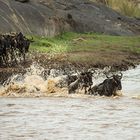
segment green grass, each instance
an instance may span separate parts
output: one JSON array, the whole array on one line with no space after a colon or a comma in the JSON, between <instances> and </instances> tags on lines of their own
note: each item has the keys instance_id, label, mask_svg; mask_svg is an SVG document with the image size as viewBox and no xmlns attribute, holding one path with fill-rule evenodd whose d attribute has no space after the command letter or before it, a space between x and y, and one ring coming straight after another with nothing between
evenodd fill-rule
<instances>
[{"instance_id":1,"label":"green grass","mask_svg":"<svg viewBox=\"0 0 140 140\"><path fill-rule=\"evenodd\" d=\"M84 34L69 32L52 38L48 37L42 37L34 36L34 43L32 43L30 48L30 52L36 55L37 54L41 54L40 56L42 56L43 52L43 57L42 58L38 60L45 62L47 66L47 64L48 60L50 63L50 58L51 58L51 62L61 61L62 60L66 60L75 64L90 65L98 64L111 65L120 63L121 64L124 60L127 61L131 61L128 56L140 55L140 36L130 36L132 37L124 36L116 36L104 35L92 33L82 33ZM47 57L50 55L51 57ZM138 61L140 60L136 60L134 61Z\"/></svg>"},{"instance_id":2,"label":"green grass","mask_svg":"<svg viewBox=\"0 0 140 140\"><path fill-rule=\"evenodd\" d=\"M70 33L65 33L59 36L53 37L54 38L42 37L34 36L34 43L31 44L30 50L44 53L62 53L81 52L86 52L107 51L123 51L135 53L140 53L140 36L127 37L125 36L117 36L103 35L91 33L79 34L81 33L76 33L68 32Z\"/></svg>"},{"instance_id":3,"label":"green grass","mask_svg":"<svg viewBox=\"0 0 140 140\"><path fill-rule=\"evenodd\" d=\"M131 0L91 0L89 1L98 2L105 2L103 3L115 10L121 13L122 14L127 15L125 16L136 17L140 17L140 8L139 8L137 3L135 2L137 1Z\"/></svg>"},{"instance_id":4,"label":"green grass","mask_svg":"<svg viewBox=\"0 0 140 140\"><path fill-rule=\"evenodd\" d=\"M35 51L42 52L50 53L53 52L51 53L55 52L57 53L66 52L67 44L68 43L63 40L55 38L47 38L34 36L33 39L34 37L34 43L31 44L31 51Z\"/></svg>"}]
</instances>

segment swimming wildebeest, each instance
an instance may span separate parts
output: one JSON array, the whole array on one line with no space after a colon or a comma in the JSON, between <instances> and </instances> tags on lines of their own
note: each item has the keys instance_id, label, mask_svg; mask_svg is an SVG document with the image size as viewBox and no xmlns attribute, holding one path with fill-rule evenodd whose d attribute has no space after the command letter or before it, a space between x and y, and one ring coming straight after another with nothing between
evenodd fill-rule
<instances>
[{"instance_id":1,"label":"swimming wildebeest","mask_svg":"<svg viewBox=\"0 0 140 140\"><path fill-rule=\"evenodd\" d=\"M86 95L87 91L88 86L90 90L92 83L93 85L92 79L92 75L93 73L89 71L85 72L80 73L80 75L78 76L74 75L70 76L68 76L68 87L69 93L74 92L75 92L77 88L81 86L81 90L82 89L84 88L85 92Z\"/></svg>"},{"instance_id":2,"label":"swimming wildebeest","mask_svg":"<svg viewBox=\"0 0 140 140\"><path fill-rule=\"evenodd\" d=\"M82 82L82 75L80 75L82 74L78 75L77 79L73 82L68 85L68 92L69 94L74 93L75 93L78 88L79 87L81 82Z\"/></svg>"},{"instance_id":3,"label":"swimming wildebeest","mask_svg":"<svg viewBox=\"0 0 140 140\"><path fill-rule=\"evenodd\" d=\"M96 95L97 94L103 96L103 95L108 96L113 96L111 95L115 96L116 95L116 91L119 90L123 89L122 88L121 80L123 75L121 72L121 75L114 75L110 77L106 76L108 78L106 79L101 83L100 84L93 87L91 89L89 92L92 94Z\"/></svg>"},{"instance_id":4,"label":"swimming wildebeest","mask_svg":"<svg viewBox=\"0 0 140 140\"><path fill-rule=\"evenodd\" d=\"M69 87L70 84L78 79L78 76L76 75L68 75L67 83Z\"/></svg>"},{"instance_id":5,"label":"swimming wildebeest","mask_svg":"<svg viewBox=\"0 0 140 140\"><path fill-rule=\"evenodd\" d=\"M89 88L88 91L90 90L93 83L92 78L93 73L89 71L81 73L82 77L82 90L84 87L85 93L84 91L85 95L87 92L87 88Z\"/></svg>"}]
</instances>

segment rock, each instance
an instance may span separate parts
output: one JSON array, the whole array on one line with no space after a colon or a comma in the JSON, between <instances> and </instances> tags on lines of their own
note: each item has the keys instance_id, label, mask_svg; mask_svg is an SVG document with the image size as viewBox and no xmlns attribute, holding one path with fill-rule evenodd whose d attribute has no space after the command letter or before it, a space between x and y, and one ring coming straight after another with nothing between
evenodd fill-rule
<instances>
[{"instance_id":1,"label":"rock","mask_svg":"<svg viewBox=\"0 0 140 140\"><path fill-rule=\"evenodd\" d=\"M62 33L67 31L86 32L95 32L113 35L140 35L140 19L126 17L105 6L102 4L93 3L88 0L30 0L30 2L27 0L0 0L0 33L13 32L18 32L20 31L26 34L34 34L44 36L54 36Z\"/></svg>"}]
</instances>

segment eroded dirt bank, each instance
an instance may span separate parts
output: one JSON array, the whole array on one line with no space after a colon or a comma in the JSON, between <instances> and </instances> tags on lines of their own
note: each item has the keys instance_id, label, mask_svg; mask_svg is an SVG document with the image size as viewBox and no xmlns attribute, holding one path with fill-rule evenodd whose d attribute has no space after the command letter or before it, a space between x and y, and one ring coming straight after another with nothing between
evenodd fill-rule
<instances>
[{"instance_id":1,"label":"eroded dirt bank","mask_svg":"<svg viewBox=\"0 0 140 140\"><path fill-rule=\"evenodd\" d=\"M79 52L63 54L56 54L51 56L46 54L37 54L39 55L34 54L35 57L34 58L35 61L39 62L39 64L45 68L56 69L66 69L64 68L71 69L84 69L97 68L102 69L107 66L111 66L111 71L124 71L128 69L130 68L128 67L133 67L133 68L140 63L140 54L123 52L109 53L111 52L100 52L96 51L98 52ZM79 56L85 55L91 55L95 56L95 59L91 61L86 62L82 61L74 61L69 58L76 56L74 55L81 55Z\"/></svg>"},{"instance_id":2,"label":"eroded dirt bank","mask_svg":"<svg viewBox=\"0 0 140 140\"><path fill-rule=\"evenodd\" d=\"M18 67L16 64L16 67L4 67L4 66L0 68L0 82L1 84L5 81L11 76L19 73L23 74L26 72L26 68L29 68L33 62L37 62L38 64L44 68L47 73L52 69L65 70L67 74L70 71L74 70L74 71L78 70L79 71L85 70L93 68L93 69L96 68L102 69L107 66L109 66L111 67L110 71L123 71L127 70L131 67L133 68L140 63L140 55L138 54L132 54L124 52L116 54L107 54L101 56L100 59L87 62L78 62L70 61L69 58L75 55L82 55L77 52L76 53L70 54L55 54L51 55L47 54L40 54L34 53L30 59L24 63L18 65ZM101 55L100 53L92 54L93 55ZM83 51L83 55L87 55L84 53ZM89 55L90 55L90 53L86 54ZM107 60L104 60L105 59Z\"/></svg>"}]
</instances>

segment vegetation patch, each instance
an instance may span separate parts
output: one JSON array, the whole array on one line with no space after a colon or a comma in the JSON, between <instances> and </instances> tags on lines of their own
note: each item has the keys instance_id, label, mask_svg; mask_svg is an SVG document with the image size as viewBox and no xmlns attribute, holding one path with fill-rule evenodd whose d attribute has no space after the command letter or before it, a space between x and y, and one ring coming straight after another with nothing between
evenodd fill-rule
<instances>
[{"instance_id":1,"label":"vegetation patch","mask_svg":"<svg viewBox=\"0 0 140 140\"><path fill-rule=\"evenodd\" d=\"M140 4L139 0L90 0L94 2L99 2L103 3L109 7L110 7L115 10L121 13L122 14L123 14L127 16L134 17L138 17L139 19L140 15Z\"/></svg>"},{"instance_id":2,"label":"vegetation patch","mask_svg":"<svg viewBox=\"0 0 140 140\"><path fill-rule=\"evenodd\" d=\"M32 43L31 47L31 51L35 51L49 53L59 53L66 52L64 53L78 52L82 52L80 51L86 52L107 51L118 51L125 52L123 51L134 53L140 53L140 36L117 36L103 35L92 33L83 33L85 34L76 33L68 32L70 33L65 33L61 35L51 38L43 37L39 37L35 36L34 39L34 43Z\"/></svg>"},{"instance_id":3,"label":"vegetation patch","mask_svg":"<svg viewBox=\"0 0 140 140\"><path fill-rule=\"evenodd\" d=\"M140 62L140 36L117 36L103 35L92 33L83 33L85 34L69 32L52 38L40 37L35 36L34 39L34 44L33 42L30 49L31 53L42 54L47 57L44 57L39 60L43 59L43 61L50 61L54 63L58 61L65 60L66 63L69 62L78 64L92 66L90 65L95 66L99 64L104 66L109 65L113 66L114 65L121 65L125 63L133 64L135 62ZM52 60L54 57L55 61ZM61 58L61 60L58 59Z\"/></svg>"}]
</instances>

